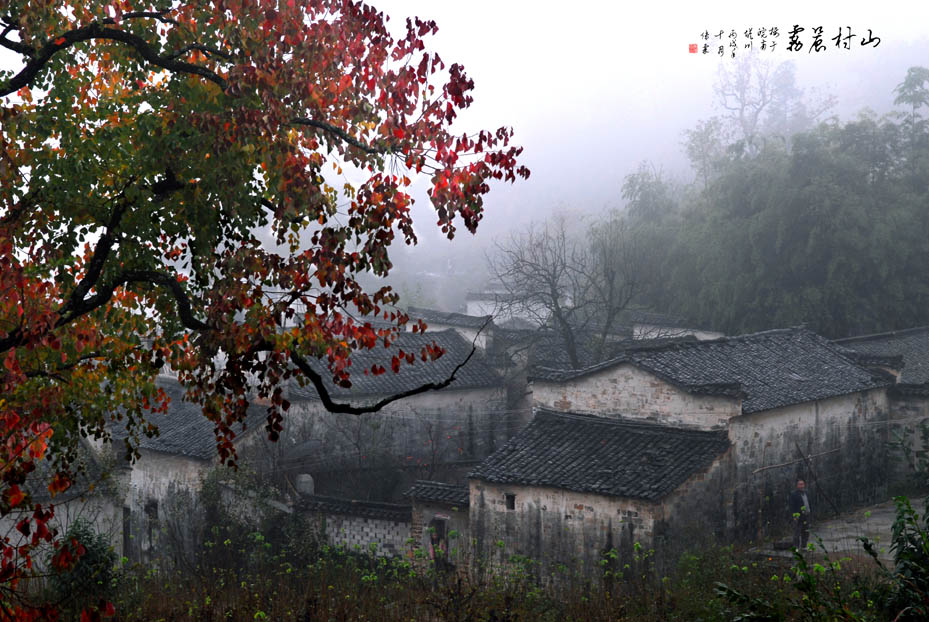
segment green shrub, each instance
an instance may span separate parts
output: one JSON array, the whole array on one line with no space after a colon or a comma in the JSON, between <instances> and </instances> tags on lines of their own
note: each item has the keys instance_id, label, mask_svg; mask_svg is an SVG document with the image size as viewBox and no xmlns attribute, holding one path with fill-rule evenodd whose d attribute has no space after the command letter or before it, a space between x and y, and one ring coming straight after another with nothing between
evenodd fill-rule
<instances>
[{"instance_id":1,"label":"green shrub","mask_svg":"<svg viewBox=\"0 0 929 622\"><path fill-rule=\"evenodd\" d=\"M907 498L900 496L894 498L897 508L893 528L891 550L894 556L894 570L887 569L879 559L873 544L866 538L861 539L866 552L873 558L888 579L885 606L892 615L893 619L901 621L929 619L929 497L927 497L923 517L915 511Z\"/></svg>"},{"instance_id":2,"label":"green shrub","mask_svg":"<svg viewBox=\"0 0 929 622\"><path fill-rule=\"evenodd\" d=\"M96 531L90 522L78 518L70 526L63 539L66 544L75 539L86 550L70 570L55 569L49 558L49 567L53 569L49 578L49 584L53 600L60 603L66 608L77 610L103 600L109 600L114 593L118 582L118 575L116 567L117 555L106 536Z\"/></svg>"}]
</instances>

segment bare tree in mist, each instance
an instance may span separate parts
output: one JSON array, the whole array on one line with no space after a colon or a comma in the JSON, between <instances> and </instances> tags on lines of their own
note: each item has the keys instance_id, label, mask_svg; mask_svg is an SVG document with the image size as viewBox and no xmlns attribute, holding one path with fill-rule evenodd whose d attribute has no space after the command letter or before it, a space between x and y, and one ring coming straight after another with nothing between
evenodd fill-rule
<instances>
[{"instance_id":1,"label":"bare tree in mist","mask_svg":"<svg viewBox=\"0 0 929 622\"><path fill-rule=\"evenodd\" d=\"M500 315L525 318L542 327L556 331L561 337L571 366L579 368L588 357L582 357L581 348L589 350L594 360L601 360L608 340L620 328L619 316L632 302L642 286L643 254L627 221L616 211L596 222L582 233L572 233L566 219L557 217L496 245L496 253L489 261L491 270L504 290L498 304Z\"/></svg>"},{"instance_id":2,"label":"bare tree in mist","mask_svg":"<svg viewBox=\"0 0 929 622\"><path fill-rule=\"evenodd\" d=\"M757 155L770 137L789 148L793 134L808 130L827 116L837 103L836 95L814 89L802 89L797 84L795 63L791 61L775 64L756 55L745 55L732 64L720 64L714 90L717 108L721 111L720 115L698 123L697 127L684 133L684 149L705 188L713 176L713 171L720 168L718 162L726 157L726 153L751 156Z\"/></svg>"}]
</instances>

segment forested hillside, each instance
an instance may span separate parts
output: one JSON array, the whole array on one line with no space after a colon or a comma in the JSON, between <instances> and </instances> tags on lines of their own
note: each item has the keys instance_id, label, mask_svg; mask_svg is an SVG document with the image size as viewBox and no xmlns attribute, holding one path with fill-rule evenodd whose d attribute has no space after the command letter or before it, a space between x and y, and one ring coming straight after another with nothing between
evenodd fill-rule
<instances>
[{"instance_id":1,"label":"forested hillside","mask_svg":"<svg viewBox=\"0 0 929 622\"><path fill-rule=\"evenodd\" d=\"M797 88L790 65L774 68L745 64L722 78L716 88L723 113L685 133L684 147L696 174L689 186L671 183L655 166L644 165L624 181L628 215L659 274L649 279L640 303L677 313L707 327L734 334L802 323L830 338L929 324L929 114L929 69L912 67L888 97L895 110L882 116L865 109L855 119L843 121L827 116L833 103L828 97L815 99Z\"/></svg>"}]
</instances>

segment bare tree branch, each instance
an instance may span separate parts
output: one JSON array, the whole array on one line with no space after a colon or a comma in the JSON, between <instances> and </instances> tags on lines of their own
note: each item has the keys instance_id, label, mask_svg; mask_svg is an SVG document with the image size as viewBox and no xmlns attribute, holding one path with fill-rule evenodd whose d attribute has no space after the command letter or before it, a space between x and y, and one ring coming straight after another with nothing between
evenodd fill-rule
<instances>
[{"instance_id":1,"label":"bare tree branch","mask_svg":"<svg viewBox=\"0 0 929 622\"><path fill-rule=\"evenodd\" d=\"M540 228L533 228L520 237L514 236L505 244L497 244L497 256L490 260L491 269L506 291L500 306L501 313L516 317L534 317L541 328L553 329L559 334L569 362L575 369L593 360L602 358L606 345L622 311L626 309L640 290L639 253L623 219L615 214L608 219L595 223L584 237L570 234L565 219L557 219Z\"/></svg>"},{"instance_id":2,"label":"bare tree branch","mask_svg":"<svg viewBox=\"0 0 929 622\"><path fill-rule=\"evenodd\" d=\"M291 360L312 383L325 408L331 412L359 415L379 411L385 406L395 401L418 394L442 389L450 385L457 378L457 374L470 360L476 351L477 347L473 346L467 357L456 366L448 378L439 382L429 382L409 390L386 397L370 405L362 406L354 406L350 404L334 402L329 394L321 375L310 365L308 361L296 352L292 351L290 355Z\"/></svg>"}]
</instances>

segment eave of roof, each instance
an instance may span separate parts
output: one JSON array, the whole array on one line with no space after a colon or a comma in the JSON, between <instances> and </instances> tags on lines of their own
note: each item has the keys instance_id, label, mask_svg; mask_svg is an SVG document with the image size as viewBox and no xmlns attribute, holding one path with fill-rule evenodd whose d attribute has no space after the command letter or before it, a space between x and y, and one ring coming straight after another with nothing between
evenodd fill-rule
<instances>
[{"instance_id":1,"label":"eave of roof","mask_svg":"<svg viewBox=\"0 0 929 622\"><path fill-rule=\"evenodd\" d=\"M675 490L692 476L707 469L730 445L726 432L685 429L633 420L539 410L530 424L472 471L468 477L492 483L556 488L608 496L658 501Z\"/></svg>"},{"instance_id":2,"label":"eave of roof","mask_svg":"<svg viewBox=\"0 0 929 622\"><path fill-rule=\"evenodd\" d=\"M436 502L448 505L464 508L469 507L470 497L468 487L427 480L417 480L403 495L415 500Z\"/></svg>"},{"instance_id":3,"label":"eave of roof","mask_svg":"<svg viewBox=\"0 0 929 622\"><path fill-rule=\"evenodd\" d=\"M302 510L355 516L400 522L410 522L412 518L412 509L411 505L405 505L331 497L315 495L301 497L296 503L297 507Z\"/></svg>"},{"instance_id":4,"label":"eave of roof","mask_svg":"<svg viewBox=\"0 0 929 622\"><path fill-rule=\"evenodd\" d=\"M704 341L672 343L628 349L619 356L599 364L575 370L560 370L537 368L528 376L531 381L550 382L563 382L604 371L623 364L632 365L690 393L721 396L742 400L742 412L746 414L789 405L855 393L861 391L890 386L894 382L885 375L874 373L861 365L844 349L803 328L790 328ZM811 376L810 378L791 372L794 367ZM769 365L771 369L752 369L753 365Z\"/></svg>"},{"instance_id":5,"label":"eave of roof","mask_svg":"<svg viewBox=\"0 0 929 622\"><path fill-rule=\"evenodd\" d=\"M471 355L472 344L463 339L454 329L423 333L401 332L389 349L378 347L374 349L358 351L352 354L351 378L352 386L348 388L337 386L332 382L332 375L321 361L314 359L307 361L320 373L331 396L342 399L357 399L388 396L414 389L425 384L442 382L449 377L456 366L471 356L467 363L456 373L456 380L441 391L446 392L475 389L502 388L503 380L483 359L478 352ZM289 398L291 402L299 400L318 400L318 396L313 386L309 384L303 387L291 386ZM420 357L421 347L434 342L445 350L445 354L434 361L422 361ZM391 358L401 351L413 355L414 363L401 362L398 373L391 371ZM385 373L374 375L368 371L374 363L386 368Z\"/></svg>"}]
</instances>

